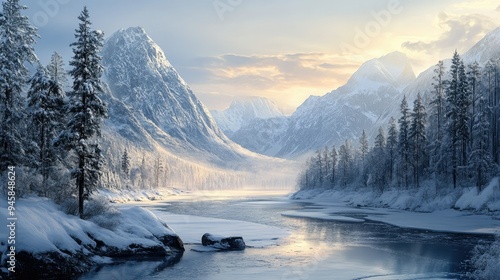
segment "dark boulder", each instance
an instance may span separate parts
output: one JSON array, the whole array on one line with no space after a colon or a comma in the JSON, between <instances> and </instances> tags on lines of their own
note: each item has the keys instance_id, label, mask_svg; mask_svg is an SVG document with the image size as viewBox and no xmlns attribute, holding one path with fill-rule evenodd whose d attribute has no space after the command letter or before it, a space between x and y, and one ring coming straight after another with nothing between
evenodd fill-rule
<instances>
[{"instance_id":1,"label":"dark boulder","mask_svg":"<svg viewBox=\"0 0 500 280\"><path fill-rule=\"evenodd\" d=\"M211 233L205 233L202 237L202 245L205 246L210 246L217 249L224 250L243 250L247 247L242 237L225 237L209 234Z\"/></svg>"}]
</instances>

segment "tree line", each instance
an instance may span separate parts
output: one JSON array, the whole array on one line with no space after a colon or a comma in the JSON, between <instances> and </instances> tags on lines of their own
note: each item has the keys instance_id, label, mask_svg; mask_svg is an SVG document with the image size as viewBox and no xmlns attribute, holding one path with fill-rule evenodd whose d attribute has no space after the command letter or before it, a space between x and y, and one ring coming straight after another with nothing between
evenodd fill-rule
<instances>
[{"instance_id":1,"label":"tree line","mask_svg":"<svg viewBox=\"0 0 500 280\"><path fill-rule=\"evenodd\" d=\"M55 52L48 66L43 66L38 60L34 50L34 45L38 37L37 30L22 13L26 8L16 0L7 0L2 3L3 10L0 15L0 172L5 173L9 166L15 166L19 172L23 172L26 186L19 185L18 194L24 191L56 199L66 198L74 194L78 197L79 213L82 217L84 199L98 187L103 161L99 140L102 121L107 115L107 106L100 97L103 91L101 80L103 70L99 53L103 43L103 33L92 29L88 10L85 6L78 19L80 23L75 31L75 42L71 44L73 56L69 63L71 67L70 74L72 85L67 89L67 75L62 57ZM33 65L37 69L32 76L27 64ZM69 186L75 184L76 188Z\"/></svg>"},{"instance_id":2,"label":"tree line","mask_svg":"<svg viewBox=\"0 0 500 280\"><path fill-rule=\"evenodd\" d=\"M476 186L480 192L498 172L500 161L499 139L500 135L500 75L499 60L490 60L482 67L476 62L466 65L456 51L451 61L451 66L447 72L443 61L439 61L434 70L432 89L424 98L419 92L410 110L406 96L401 101L399 119L391 117L386 131L381 126L371 146L364 130L362 132L356 149L350 139L338 147L326 147L307 160L304 170L299 176L298 183L301 189L359 187L371 187L381 192L389 188L409 189L422 187L423 182L431 182L438 188Z\"/></svg>"}]
</instances>

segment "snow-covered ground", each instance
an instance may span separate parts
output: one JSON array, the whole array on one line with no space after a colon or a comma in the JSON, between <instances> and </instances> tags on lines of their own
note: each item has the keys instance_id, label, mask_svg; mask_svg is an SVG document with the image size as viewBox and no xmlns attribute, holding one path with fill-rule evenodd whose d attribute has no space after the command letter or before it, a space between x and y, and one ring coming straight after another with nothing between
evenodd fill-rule
<instances>
[{"instance_id":1,"label":"snow-covered ground","mask_svg":"<svg viewBox=\"0 0 500 280\"><path fill-rule=\"evenodd\" d=\"M98 213L87 220L83 220L78 217L64 213L61 208L49 199L41 198L26 198L17 200L15 214L16 219L15 236L15 250L17 255L22 251L32 254L36 258L44 258L45 254L53 254L58 255L64 259L73 259L86 264L91 263L106 263L110 261L108 256L156 253L165 255L173 251L163 244L164 237L171 236L176 236L175 232L159 219L151 211L132 205L118 209L109 207L104 213ZM5 265L7 248L6 240L9 235L9 228L4 226L0 230L0 241L1 263ZM7 201L0 198L0 220L7 221L8 216ZM2 272L7 273L6 268L2 267Z\"/></svg>"},{"instance_id":2,"label":"snow-covered ground","mask_svg":"<svg viewBox=\"0 0 500 280\"><path fill-rule=\"evenodd\" d=\"M353 191L319 190L302 190L291 196L295 199L311 202L322 207L313 207L305 209L298 213L296 211L283 213L283 215L308 217L329 220L337 220L347 217L352 222L367 220L378 221L401 227L422 229L445 232L455 232L485 234L500 234L500 190L499 181L496 177L482 192L478 193L476 188L460 189L452 190L441 195L433 188L429 186L413 191L390 190L381 194L370 189Z\"/></svg>"}]
</instances>

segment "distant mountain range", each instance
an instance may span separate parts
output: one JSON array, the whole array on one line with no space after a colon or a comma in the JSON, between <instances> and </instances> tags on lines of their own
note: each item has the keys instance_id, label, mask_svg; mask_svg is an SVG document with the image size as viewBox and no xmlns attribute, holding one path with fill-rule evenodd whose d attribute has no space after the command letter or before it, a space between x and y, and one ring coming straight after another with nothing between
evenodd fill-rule
<instances>
[{"instance_id":1,"label":"distant mountain range","mask_svg":"<svg viewBox=\"0 0 500 280\"><path fill-rule=\"evenodd\" d=\"M431 92L435 66L431 67L422 73L416 78L408 58L403 53L394 52L387 55L365 62L350 78L346 84L322 96L311 96L289 117L269 117L256 118L252 121L241 126L239 130L230 132L229 136L235 142L252 151L271 156L286 158L295 158L315 151L326 146L339 145L347 139L357 139L364 129L372 140L380 127L387 128L390 117L399 118L399 106L403 96L407 96L410 108L419 91L425 96ZM489 59L500 59L500 27L488 34L468 51L461 56L466 64L476 61L481 65L485 64ZM445 60L445 65L449 65L449 60Z\"/></svg>"},{"instance_id":2,"label":"distant mountain range","mask_svg":"<svg viewBox=\"0 0 500 280\"><path fill-rule=\"evenodd\" d=\"M210 111L219 126L226 135L230 136L241 128L246 126L257 119L265 119L284 116L283 114L273 102L266 98L260 97L244 97L233 101L230 106L230 107L222 111L214 110Z\"/></svg>"}]
</instances>

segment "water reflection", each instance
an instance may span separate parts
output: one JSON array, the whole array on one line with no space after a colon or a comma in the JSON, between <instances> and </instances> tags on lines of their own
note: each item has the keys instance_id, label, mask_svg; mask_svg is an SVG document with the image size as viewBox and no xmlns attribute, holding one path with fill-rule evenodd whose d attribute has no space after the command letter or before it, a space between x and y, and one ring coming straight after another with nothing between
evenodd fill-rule
<instances>
[{"instance_id":1,"label":"water reflection","mask_svg":"<svg viewBox=\"0 0 500 280\"><path fill-rule=\"evenodd\" d=\"M289 218L280 216L283 211L300 209L309 205L297 203L276 203L260 198L256 200L240 200L172 202L167 205L155 205L171 213L249 221L288 228L293 232L277 246L262 248L249 248L243 251L201 253L190 251L190 246L186 246L186 251L180 262L173 266L166 266L161 262L132 262L103 267L81 279L221 279L382 279L467 279L461 277L466 273L466 269L462 264L478 241L490 237L437 233L414 230L408 230L374 222L356 223L347 223L300 218Z\"/></svg>"}]
</instances>

